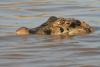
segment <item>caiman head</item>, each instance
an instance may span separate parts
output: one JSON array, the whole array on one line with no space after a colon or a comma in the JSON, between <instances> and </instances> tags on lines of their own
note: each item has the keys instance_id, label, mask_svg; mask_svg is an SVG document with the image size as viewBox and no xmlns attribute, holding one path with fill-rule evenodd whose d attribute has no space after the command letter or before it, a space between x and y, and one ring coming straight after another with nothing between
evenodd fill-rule
<instances>
[{"instance_id":1,"label":"caiman head","mask_svg":"<svg viewBox=\"0 0 100 67\"><path fill-rule=\"evenodd\" d=\"M76 20L78 19L68 18L59 18L51 25L53 25L53 29L55 29L56 26L58 28L60 33L58 34L67 34L71 36L78 35L83 35L88 34L94 32L95 29L84 21ZM57 32L56 31L56 33L57 33Z\"/></svg>"},{"instance_id":2,"label":"caiman head","mask_svg":"<svg viewBox=\"0 0 100 67\"><path fill-rule=\"evenodd\" d=\"M82 35L92 33L94 30L95 29L84 21L76 20L78 19L68 18L58 18L54 16L51 16L46 22L39 26L35 28L30 29L25 27L22 27L16 30L16 34L20 35L35 34L50 35L64 35L62 34L71 36L78 35Z\"/></svg>"}]
</instances>

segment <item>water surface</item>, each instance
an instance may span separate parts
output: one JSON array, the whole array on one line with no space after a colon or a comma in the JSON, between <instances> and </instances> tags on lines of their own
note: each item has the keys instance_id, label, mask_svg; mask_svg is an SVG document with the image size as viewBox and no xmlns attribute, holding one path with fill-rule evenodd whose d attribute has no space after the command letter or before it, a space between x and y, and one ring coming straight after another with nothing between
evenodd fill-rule
<instances>
[{"instance_id":1,"label":"water surface","mask_svg":"<svg viewBox=\"0 0 100 67\"><path fill-rule=\"evenodd\" d=\"M3 0L1 1L0 2L0 67L100 67L100 24L100 0L35 0L37 1L33 0ZM96 28L96 31L93 33L89 35L83 36L78 36L71 38L67 38L65 39L48 36L43 36L31 35L22 37L18 36L15 35L15 30L20 27L25 26L31 28L40 25L47 20L49 16L54 16L70 18L74 18L87 21L88 23Z\"/></svg>"}]
</instances>

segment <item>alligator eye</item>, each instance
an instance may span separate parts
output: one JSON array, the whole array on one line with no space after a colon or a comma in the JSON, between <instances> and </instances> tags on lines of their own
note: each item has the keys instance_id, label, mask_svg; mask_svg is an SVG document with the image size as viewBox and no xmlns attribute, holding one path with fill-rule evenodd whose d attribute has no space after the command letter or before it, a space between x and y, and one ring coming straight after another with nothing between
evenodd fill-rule
<instances>
[{"instance_id":1,"label":"alligator eye","mask_svg":"<svg viewBox=\"0 0 100 67\"><path fill-rule=\"evenodd\" d=\"M55 16L51 16L50 18L49 16L48 22L53 22L57 20L58 18Z\"/></svg>"},{"instance_id":2,"label":"alligator eye","mask_svg":"<svg viewBox=\"0 0 100 67\"><path fill-rule=\"evenodd\" d=\"M64 30L61 26L60 28L60 31L63 32L64 32Z\"/></svg>"},{"instance_id":3,"label":"alligator eye","mask_svg":"<svg viewBox=\"0 0 100 67\"><path fill-rule=\"evenodd\" d=\"M76 25L79 26L81 25L81 22L78 20L76 20Z\"/></svg>"},{"instance_id":4,"label":"alligator eye","mask_svg":"<svg viewBox=\"0 0 100 67\"><path fill-rule=\"evenodd\" d=\"M73 21L70 25L70 27L75 28L76 26L76 25Z\"/></svg>"}]
</instances>

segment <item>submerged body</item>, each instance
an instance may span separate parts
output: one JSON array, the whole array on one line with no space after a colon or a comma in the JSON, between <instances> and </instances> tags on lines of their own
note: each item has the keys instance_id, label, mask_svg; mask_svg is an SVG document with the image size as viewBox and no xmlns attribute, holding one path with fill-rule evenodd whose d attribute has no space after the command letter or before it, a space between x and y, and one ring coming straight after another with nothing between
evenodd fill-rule
<instances>
[{"instance_id":1,"label":"submerged body","mask_svg":"<svg viewBox=\"0 0 100 67\"><path fill-rule=\"evenodd\" d=\"M19 35L35 34L44 35L67 35L71 36L76 35L82 35L90 33L94 31L94 30L95 29L88 24L84 22L86 21L81 21L76 19L70 18L58 18L54 16L51 16L46 22L39 26L35 28L29 29L25 27L22 27L17 30L16 29L16 34Z\"/></svg>"}]
</instances>

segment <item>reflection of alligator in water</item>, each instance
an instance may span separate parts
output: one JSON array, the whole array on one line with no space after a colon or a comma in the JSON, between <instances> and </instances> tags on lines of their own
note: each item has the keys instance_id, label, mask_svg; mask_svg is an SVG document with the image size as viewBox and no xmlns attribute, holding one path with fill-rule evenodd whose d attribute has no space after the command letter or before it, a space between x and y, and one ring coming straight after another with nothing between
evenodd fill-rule
<instances>
[{"instance_id":1,"label":"reflection of alligator in water","mask_svg":"<svg viewBox=\"0 0 100 67\"><path fill-rule=\"evenodd\" d=\"M39 26L35 28L29 29L25 27L22 27L17 30L16 29L16 34L19 35L33 34L48 35L64 35L62 34L67 35L81 35L90 33L94 31L94 28L89 25L83 21L77 20L78 19L68 18L58 18L54 16L51 16L46 22Z\"/></svg>"}]
</instances>

